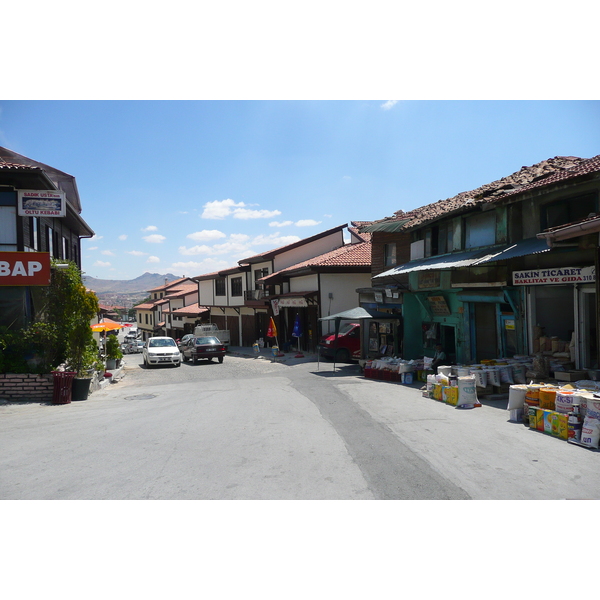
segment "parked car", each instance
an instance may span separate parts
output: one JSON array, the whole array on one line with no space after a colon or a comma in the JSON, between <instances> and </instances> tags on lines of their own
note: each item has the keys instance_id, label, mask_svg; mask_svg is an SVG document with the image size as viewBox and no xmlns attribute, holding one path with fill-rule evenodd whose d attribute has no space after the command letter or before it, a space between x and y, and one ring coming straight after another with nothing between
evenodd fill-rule
<instances>
[{"instance_id":1,"label":"parked car","mask_svg":"<svg viewBox=\"0 0 600 600\"><path fill-rule=\"evenodd\" d=\"M176 340L180 351L182 351L183 346L185 346L187 342L191 339L195 337L194 334L186 334L180 339Z\"/></svg>"},{"instance_id":2,"label":"parked car","mask_svg":"<svg viewBox=\"0 0 600 600\"><path fill-rule=\"evenodd\" d=\"M182 350L182 361L192 360L195 365L199 359L207 359L211 362L213 358L217 358L219 363L223 363L224 357L226 353L226 346L217 338L213 336L204 336L200 337L194 337L188 340Z\"/></svg>"},{"instance_id":3,"label":"parked car","mask_svg":"<svg viewBox=\"0 0 600 600\"><path fill-rule=\"evenodd\" d=\"M145 367L154 366L162 364L171 364L177 367L181 366L181 354L174 339L170 337L159 336L149 338L146 342L143 349L143 362Z\"/></svg>"},{"instance_id":4,"label":"parked car","mask_svg":"<svg viewBox=\"0 0 600 600\"><path fill-rule=\"evenodd\" d=\"M329 334L323 337L318 344L318 348L320 355L328 358L335 358L336 361L343 362L348 362L352 359L360 359L360 324L356 323L349 323L341 326L338 334L337 343L335 339L335 334Z\"/></svg>"},{"instance_id":5,"label":"parked car","mask_svg":"<svg viewBox=\"0 0 600 600\"><path fill-rule=\"evenodd\" d=\"M135 352L139 353L143 352L143 349L145 345L144 341L138 340L135 342L135 348L136 348Z\"/></svg>"}]
</instances>

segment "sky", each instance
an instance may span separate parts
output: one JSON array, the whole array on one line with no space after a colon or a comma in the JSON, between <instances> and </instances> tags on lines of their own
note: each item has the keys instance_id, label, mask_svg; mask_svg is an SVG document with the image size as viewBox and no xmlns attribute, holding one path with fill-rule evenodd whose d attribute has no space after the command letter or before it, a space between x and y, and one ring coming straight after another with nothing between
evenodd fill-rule
<instances>
[{"instance_id":1,"label":"sky","mask_svg":"<svg viewBox=\"0 0 600 600\"><path fill-rule=\"evenodd\" d=\"M600 85L590 58L597 55L597 24L587 0L574 0L557 10L532 0L430 2L424 3L378 0L366 3L307 0L301 4L266 1L156 5L138 0L98 4L58 0L51 3L8 3L3 8L0 145L76 176L85 219L97 236L83 242L83 272L98 278L132 279L146 272L194 276L237 264L238 260L355 220L374 220L456 195L557 155L591 157L600 154ZM472 557L474 548L494 558L514 543L513 515L501 505L490 520L489 503L410 504L411 520L402 519L403 503L214 503L209 506L137 503L123 520L124 503L53 505L54 520L48 521L46 506L24 506L9 538L10 547L34 557L38 571L48 555L69 555L72 566L69 579L77 593L109 555L109 570L151 597L187 587L197 590L196 570L180 568L198 555L189 552L190 531L211 551L202 582L221 591L233 565L243 594L258 584L264 597L281 597L281 588L294 597L344 594L349 598L397 592L399 564L404 588L443 593L454 584L474 597L488 574L498 588L497 561L477 562L478 577L465 578L455 561L437 561L431 578L431 538L445 556ZM31 560L11 562L16 587L30 581ZM543 538L529 535L526 547L533 556L545 550ZM114 540L124 537L143 541L115 554ZM536 516L555 517L556 505L535 503ZM41 593L56 580L56 568L38 577ZM535 583L521 577L519 587L535 593ZM317 576L297 578L298 563ZM509 594L516 583L512 573L504 585ZM87 545L81 536L81 522L86 523ZM169 551L156 553L158 538ZM73 551L85 544L80 559Z\"/></svg>"},{"instance_id":2,"label":"sky","mask_svg":"<svg viewBox=\"0 0 600 600\"><path fill-rule=\"evenodd\" d=\"M377 220L473 189L543 160L559 155L589 158L600 153L600 101L569 100L399 100L0 100L0 145L75 176L82 204L82 216L96 234L82 241L83 272L95 278L129 280L148 272L193 277L236 265L237 261L353 221Z\"/></svg>"}]
</instances>

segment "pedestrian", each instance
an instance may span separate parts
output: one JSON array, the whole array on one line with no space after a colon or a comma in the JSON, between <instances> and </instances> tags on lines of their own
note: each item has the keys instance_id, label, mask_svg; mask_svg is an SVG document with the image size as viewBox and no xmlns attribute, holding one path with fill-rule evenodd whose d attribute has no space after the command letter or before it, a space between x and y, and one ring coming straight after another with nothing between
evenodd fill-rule
<instances>
[{"instance_id":1,"label":"pedestrian","mask_svg":"<svg viewBox=\"0 0 600 600\"><path fill-rule=\"evenodd\" d=\"M441 344L436 344L436 349L431 367L434 369L445 361L446 361L446 355Z\"/></svg>"}]
</instances>

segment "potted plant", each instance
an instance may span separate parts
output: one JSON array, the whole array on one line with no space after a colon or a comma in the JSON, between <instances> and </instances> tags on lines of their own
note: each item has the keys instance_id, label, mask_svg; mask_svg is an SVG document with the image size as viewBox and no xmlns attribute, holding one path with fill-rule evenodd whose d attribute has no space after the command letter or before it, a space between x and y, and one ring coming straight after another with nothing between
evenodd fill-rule
<instances>
[{"instance_id":1,"label":"potted plant","mask_svg":"<svg viewBox=\"0 0 600 600\"><path fill-rule=\"evenodd\" d=\"M106 344L106 354L107 364L106 366L107 370L113 370L117 368L117 361L122 360L123 355L116 335L109 335Z\"/></svg>"},{"instance_id":2,"label":"potted plant","mask_svg":"<svg viewBox=\"0 0 600 600\"><path fill-rule=\"evenodd\" d=\"M77 357L71 360L70 364L72 369L77 373L73 380L72 389L72 400L85 400L88 398L91 382L94 375L97 359L97 350L95 341L92 339L91 341Z\"/></svg>"}]
</instances>

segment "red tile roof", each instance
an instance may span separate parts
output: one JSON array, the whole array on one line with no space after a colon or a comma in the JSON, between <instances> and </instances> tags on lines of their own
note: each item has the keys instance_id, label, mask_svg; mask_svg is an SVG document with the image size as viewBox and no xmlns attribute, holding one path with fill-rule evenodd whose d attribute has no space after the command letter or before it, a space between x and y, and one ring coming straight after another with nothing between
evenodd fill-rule
<instances>
[{"instance_id":1,"label":"red tile roof","mask_svg":"<svg viewBox=\"0 0 600 600\"><path fill-rule=\"evenodd\" d=\"M198 303L194 303L187 306L175 309L171 313L179 315L185 315L196 316L209 310L206 306L199 306Z\"/></svg>"},{"instance_id":2,"label":"red tile roof","mask_svg":"<svg viewBox=\"0 0 600 600\"><path fill-rule=\"evenodd\" d=\"M298 271L309 270L316 270L334 268L343 268L347 270L354 268L370 268L371 264L371 242L359 242L361 243L348 244L334 250L291 266L274 273L259 280L261 282L267 282L272 278L288 275Z\"/></svg>"}]
</instances>

